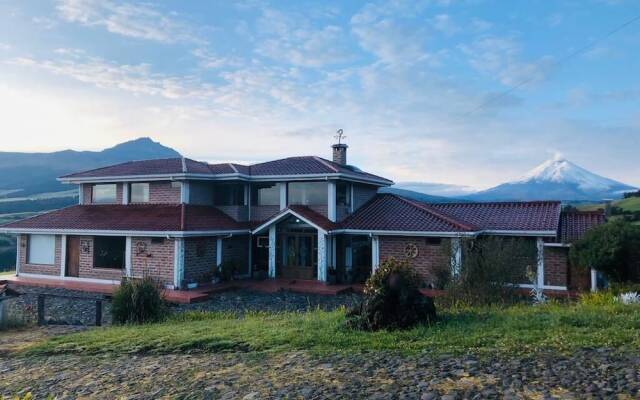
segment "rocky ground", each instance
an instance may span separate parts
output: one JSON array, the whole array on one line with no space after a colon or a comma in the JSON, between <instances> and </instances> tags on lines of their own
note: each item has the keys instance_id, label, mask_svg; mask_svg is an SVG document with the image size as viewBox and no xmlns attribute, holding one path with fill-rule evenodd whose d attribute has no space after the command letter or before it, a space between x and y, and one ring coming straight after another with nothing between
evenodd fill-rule
<instances>
[{"instance_id":1,"label":"rocky ground","mask_svg":"<svg viewBox=\"0 0 640 400\"><path fill-rule=\"evenodd\" d=\"M541 354L528 358L493 357L488 359L448 356L406 356L382 354L315 356L302 352L270 354L242 353L88 357L68 355L38 358L6 357L0 359L0 393L7 396L30 392L38 398L51 395L58 399L92 398L109 399L156 399L160 398L201 399L359 399L552 399L635 399L640 397L640 356L614 355L605 350L581 351L569 357Z\"/></svg>"}]
</instances>

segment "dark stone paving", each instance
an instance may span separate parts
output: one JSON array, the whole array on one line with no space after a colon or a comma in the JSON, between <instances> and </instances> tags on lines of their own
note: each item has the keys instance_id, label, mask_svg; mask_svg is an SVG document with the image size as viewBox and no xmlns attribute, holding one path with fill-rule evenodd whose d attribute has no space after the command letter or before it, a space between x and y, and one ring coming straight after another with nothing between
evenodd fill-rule
<instances>
[{"instance_id":1,"label":"dark stone paving","mask_svg":"<svg viewBox=\"0 0 640 400\"><path fill-rule=\"evenodd\" d=\"M59 399L91 398L110 399L120 398L137 399L175 398L182 399L448 399L637 399L640 395L640 357L627 355L615 355L602 349L577 352L570 357L546 354L523 358L493 357L485 360L467 356L403 356L380 353L315 357L303 352L265 353L183 354L109 357L57 356L42 358L0 358L0 393L7 396L30 392L38 396L52 395Z\"/></svg>"}]
</instances>

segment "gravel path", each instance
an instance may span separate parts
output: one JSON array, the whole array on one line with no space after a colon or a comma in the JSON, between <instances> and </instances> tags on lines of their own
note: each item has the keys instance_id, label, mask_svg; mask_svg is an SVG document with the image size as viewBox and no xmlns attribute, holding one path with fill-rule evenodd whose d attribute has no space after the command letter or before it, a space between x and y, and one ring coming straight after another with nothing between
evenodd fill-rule
<instances>
[{"instance_id":1,"label":"gravel path","mask_svg":"<svg viewBox=\"0 0 640 400\"><path fill-rule=\"evenodd\" d=\"M613 355L604 350L581 351L570 357L540 354L532 358L515 359L498 357L482 360L471 357L400 356L387 354L339 355L318 358L303 352L276 354L244 353L102 357L56 356L45 358L0 358L0 393L8 396L29 391L38 396L53 394L58 399L90 398L111 399L119 398L138 399L176 398L181 399L269 399L273 398L328 399L342 398L383 399L550 399L634 399L640 397L640 357Z\"/></svg>"}]
</instances>

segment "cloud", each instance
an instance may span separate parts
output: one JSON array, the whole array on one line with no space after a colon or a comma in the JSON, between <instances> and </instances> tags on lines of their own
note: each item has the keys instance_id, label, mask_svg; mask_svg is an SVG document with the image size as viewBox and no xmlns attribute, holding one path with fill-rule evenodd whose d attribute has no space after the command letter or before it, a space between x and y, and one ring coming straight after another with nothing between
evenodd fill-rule
<instances>
[{"instance_id":1,"label":"cloud","mask_svg":"<svg viewBox=\"0 0 640 400\"><path fill-rule=\"evenodd\" d=\"M13 48L10 44L6 43L0 42L0 51L8 51L12 49Z\"/></svg>"},{"instance_id":2,"label":"cloud","mask_svg":"<svg viewBox=\"0 0 640 400\"><path fill-rule=\"evenodd\" d=\"M460 45L459 49L468 57L469 64L477 70L489 76L495 77L501 84L511 87L527 82L527 84L536 84L545 80L551 70L553 58L548 55L532 61L521 61L521 45L513 39L494 36L483 36L468 44Z\"/></svg>"},{"instance_id":3,"label":"cloud","mask_svg":"<svg viewBox=\"0 0 640 400\"><path fill-rule=\"evenodd\" d=\"M118 3L108 0L59 0L57 9L61 17L67 21L73 22L92 27L97 26L102 27L110 32L133 38L150 40L164 43L187 42L203 42L200 38L196 37L189 26L185 23L176 19L172 13L166 13L147 3Z\"/></svg>"},{"instance_id":4,"label":"cloud","mask_svg":"<svg viewBox=\"0 0 640 400\"><path fill-rule=\"evenodd\" d=\"M218 69L226 67L236 67L240 66L244 63L240 58L236 57L231 57L219 56L214 54L210 51L204 48L196 48L191 52L199 61L199 65L204 68L209 69Z\"/></svg>"},{"instance_id":5,"label":"cloud","mask_svg":"<svg viewBox=\"0 0 640 400\"><path fill-rule=\"evenodd\" d=\"M452 35L459 32L461 30L460 27L455 24L450 16L446 14L439 14L432 18L431 21L432 25L435 29L448 35Z\"/></svg>"}]
</instances>

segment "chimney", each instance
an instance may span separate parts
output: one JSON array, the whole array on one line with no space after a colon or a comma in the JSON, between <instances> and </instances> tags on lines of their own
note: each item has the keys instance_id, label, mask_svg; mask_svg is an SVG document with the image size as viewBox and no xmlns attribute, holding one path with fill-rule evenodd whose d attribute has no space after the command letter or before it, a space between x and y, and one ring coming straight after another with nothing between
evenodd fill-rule
<instances>
[{"instance_id":1,"label":"chimney","mask_svg":"<svg viewBox=\"0 0 640 400\"><path fill-rule=\"evenodd\" d=\"M346 144L341 143L332 145L333 151L333 162L344 165L348 164L347 163L347 150L348 146Z\"/></svg>"}]
</instances>

